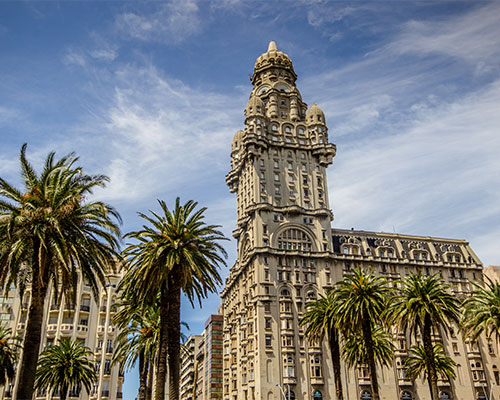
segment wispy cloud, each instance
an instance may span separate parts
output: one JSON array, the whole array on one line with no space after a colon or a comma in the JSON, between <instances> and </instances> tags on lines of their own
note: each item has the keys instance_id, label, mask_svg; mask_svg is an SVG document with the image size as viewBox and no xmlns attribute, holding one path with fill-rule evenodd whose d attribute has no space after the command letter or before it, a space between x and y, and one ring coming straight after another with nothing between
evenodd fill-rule
<instances>
[{"instance_id":1,"label":"wispy cloud","mask_svg":"<svg viewBox=\"0 0 500 400\"><path fill-rule=\"evenodd\" d=\"M188 0L184 1L170 1L165 4L158 5L157 9L150 13L128 12L120 14L116 19L116 26L119 32L131 38L150 41L156 41L170 43L179 43L200 32L202 24L199 7L195 0Z\"/></svg>"},{"instance_id":2,"label":"wispy cloud","mask_svg":"<svg viewBox=\"0 0 500 400\"><path fill-rule=\"evenodd\" d=\"M497 70L500 59L500 44L499 25L500 3L492 2L456 18L425 21L412 20L404 25L400 36L391 43L390 47L394 52L425 55L436 54L462 59L476 66L477 73L489 71L493 68Z\"/></svg>"},{"instance_id":3,"label":"wispy cloud","mask_svg":"<svg viewBox=\"0 0 500 400\"><path fill-rule=\"evenodd\" d=\"M179 81L162 76L157 69L150 65L142 67L124 67L117 72L112 103L97 115L92 123L96 132L107 132L99 138L106 147L105 166L106 172L111 178L111 184L101 195L110 201L115 200L136 202L163 192L171 192L173 188L183 184L189 186L214 174L223 175L228 167L228 155L227 146L242 119L241 114L241 106L232 97L188 86Z\"/></svg>"}]
</instances>

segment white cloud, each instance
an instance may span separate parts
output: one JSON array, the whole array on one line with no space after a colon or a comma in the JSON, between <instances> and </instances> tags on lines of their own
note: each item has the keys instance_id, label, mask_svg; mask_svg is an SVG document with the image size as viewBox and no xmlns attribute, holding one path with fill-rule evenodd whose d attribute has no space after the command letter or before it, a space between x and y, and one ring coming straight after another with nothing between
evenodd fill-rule
<instances>
[{"instance_id":1,"label":"white cloud","mask_svg":"<svg viewBox=\"0 0 500 400\"><path fill-rule=\"evenodd\" d=\"M195 0L187 0L185 1L170 1L165 4L161 4L155 12L148 14L142 14L131 12L124 13L119 15L116 20L116 25L118 30L127 36L137 39L150 41L158 41L170 43L179 43L192 36L198 34L201 30L202 21L198 5Z\"/></svg>"},{"instance_id":2,"label":"white cloud","mask_svg":"<svg viewBox=\"0 0 500 400\"><path fill-rule=\"evenodd\" d=\"M500 58L500 26L498 16L500 12L500 3L493 2L460 16L444 20L416 21L410 21L404 25L400 37L390 45L391 49L396 52L426 55L431 54L440 54L465 60L476 66L476 72L487 72L493 68L497 69Z\"/></svg>"},{"instance_id":3,"label":"white cloud","mask_svg":"<svg viewBox=\"0 0 500 400\"><path fill-rule=\"evenodd\" d=\"M163 192L172 192L174 187L202 181L213 174L223 175L229 167L228 145L241 121L243 97L239 106L231 97L199 89L194 89L185 85L181 82L163 77L153 66L142 68L127 67L118 71L114 98L112 104L100 114L95 131L100 132L105 131L106 135L100 139L106 143L106 172L111 178L111 184L99 195L109 200L117 200L135 202L139 200L154 197Z\"/></svg>"},{"instance_id":4,"label":"white cloud","mask_svg":"<svg viewBox=\"0 0 500 400\"><path fill-rule=\"evenodd\" d=\"M62 60L65 65L74 65L85 68L87 65L87 58L84 52L75 50L76 49L68 49L64 55Z\"/></svg>"},{"instance_id":5,"label":"white cloud","mask_svg":"<svg viewBox=\"0 0 500 400\"><path fill-rule=\"evenodd\" d=\"M498 129L500 125L500 79L489 86L451 104L445 104L424 113L407 128L397 134L378 137L369 136L360 141L346 143L345 147L339 146L337 165L330 169L330 197L337 219L334 225L342 227L354 227L363 229L392 231L394 227L401 232L465 238L477 243L476 235L494 235L499 229L492 221L500 222L500 157L500 137ZM479 253L479 257L492 256L490 251L486 254Z\"/></svg>"},{"instance_id":6,"label":"white cloud","mask_svg":"<svg viewBox=\"0 0 500 400\"><path fill-rule=\"evenodd\" d=\"M95 59L103 61L108 61L106 62L114 61L118 55L117 51L116 51L112 49L97 49L90 51L90 55Z\"/></svg>"}]
</instances>

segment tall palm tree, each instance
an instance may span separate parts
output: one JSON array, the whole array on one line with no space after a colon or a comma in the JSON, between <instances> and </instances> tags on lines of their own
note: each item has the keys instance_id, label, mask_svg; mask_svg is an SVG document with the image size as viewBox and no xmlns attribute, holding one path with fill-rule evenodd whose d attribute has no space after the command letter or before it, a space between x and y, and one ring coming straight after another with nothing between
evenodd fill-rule
<instances>
[{"instance_id":1,"label":"tall palm tree","mask_svg":"<svg viewBox=\"0 0 500 400\"><path fill-rule=\"evenodd\" d=\"M36 375L35 388L38 389L46 388L55 392L59 392L60 400L66 400L69 389L75 387L79 390L82 384L90 396L92 384L96 381L97 377L94 363L92 359L93 355L92 351L77 340L72 341L68 338L64 338L56 345L50 346L40 354Z\"/></svg>"},{"instance_id":2,"label":"tall palm tree","mask_svg":"<svg viewBox=\"0 0 500 400\"><path fill-rule=\"evenodd\" d=\"M476 341L480 334L484 332L490 339L494 334L498 344L500 341L500 282L491 280L487 276L484 287L474 282L471 283L475 286L475 289L463 304L465 308L462 320L462 328L467 336Z\"/></svg>"},{"instance_id":3,"label":"tall palm tree","mask_svg":"<svg viewBox=\"0 0 500 400\"><path fill-rule=\"evenodd\" d=\"M432 332L443 329L446 333L450 331L451 325L459 322L459 300L449 291L450 286L444 283L438 274L423 278L421 271L407 276L403 282L403 288L395 298L390 310L391 319L398 325L403 332L410 331L415 338L422 334L423 349L425 350L428 375L427 378L431 394L431 400L438 400L439 394L437 382L438 378L435 361L434 348L432 340Z\"/></svg>"},{"instance_id":4,"label":"tall palm tree","mask_svg":"<svg viewBox=\"0 0 500 400\"><path fill-rule=\"evenodd\" d=\"M17 359L19 347L19 339L12 336L12 331L10 328L6 328L4 325L0 324L0 386L4 386L8 380L12 379L15 373L15 363Z\"/></svg>"},{"instance_id":5,"label":"tall palm tree","mask_svg":"<svg viewBox=\"0 0 500 400\"><path fill-rule=\"evenodd\" d=\"M181 291L185 293L192 304L195 299L200 300L210 292L215 292L222 281L218 271L219 267L225 264L226 253L218 241L225 239L224 235L218 230L219 226L205 224L204 219L205 208L195 210L198 204L191 200L182 206L178 197L174 208L171 212L163 201L158 201L162 211L161 215L151 211L152 217L143 214L139 214L150 226L144 225L142 230L126 234L127 238L134 239L138 242L131 244L124 250L124 255L129 258L129 268L122 282L139 297L150 299L160 295L160 331L157 367L157 377L155 387L155 399L164 400L168 353L169 385L169 399L179 400L180 338L180 319Z\"/></svg>"},{"instance_id":6,"label":"tall palm tree","mask_svg":"<svg viewBox=\"0 0 500 400\"><path fill-rule=\"evenodd\" d=\"M429 374L426 351L422 345L414 345L409 350L409 355L404 362L406 369L406 376L411 379L414 380L421 376L425 379L427 379ZM448 356L441 343L437 343L433 345L434 363L438 375L449 380L455 379L456 375L454 368L456 367L456 363Z\"/></svg>"},{"instance_id":7,"label":"tall palm tree","mask_svg":"<svg viewBox=\"0 0 500 400\"><path fill-rule=\"evenodd\" d=\"M153 367L158 348L160 324L160 310L158 301L148 304L142 303L138 301L137 297L125 297L117 304L119 310L112 319L120 330L117 340L117 345L113 357L113 363L118 363L122 364L123 368L130 369L139 360L139 381L138 400L150 400L152 381L148 380L149 372Z\"/></svg>"},{"instance_id":8,"label":"tall palm tree","mask_svg":"<svg viewBox=\"0 0 500 400\"><path fill-rule=\"evenodd\" d=\"M348 366L351 367L362 364L368 364L369 361L367 348L361 332L352 332L346 339L342 349L342 355ZM394 350L394 346L391 334L382 328L380 327L373 327L372 331L373 347L376 362L380 365L387 366L393 360Z\"/></svg>"},{"instance_id":9,"label":"tall palm tree","mask_svg":"<svg viewBox=\"0 0 500 400\"><path fill-rule=\"evenodd\" d=\"M21 171L24 182L24 189L20 191L0 177L0 288L15 283L22 293L28 283L31 287L31 297L23 346L16 399L31 399L40 345L43 312L48 288L51 282L57 297L60 286L69 298L75 299L75 288L79 274L89 282L96 297L98 293L98 282L105 284L104 270L112 266L117 255L119 230L116 222L120 221L119 214L111 207L101 202L92 202L87 200L93 189L104 186L108 178L101 175L92 176L83 174L81 168L75 165L78 159L72 154L56 160L53 152L48 155L41 173L37 174L26 158L26 145L22 145L20 156Z\"/></svg>"},{"instance_id":10,"label":"tall palm tree","mask_svg":"<svg viewBox=\"0 0 500 400\"><path fill-rule=\"evenodd\" d=\"M334 307L334 295L333 291L329 291L326 296L320 295L319 299L307 305L307 309L303 317L300 321L300 326L306 326L306 334L309 338L322 340L326 334L331 354L335 382L336 396L338 400L343 400L343 395L341 375L340 356L340 347L339 342L340 336L339 331L335 325L335 317L333 313Z\"/></svg>"},{"instance_id":11,"label":"tall palm tree","mask_svg":"<svg viewBox=\"0 0 500 400\"><path fill-rule=\"evenodd\" d=\"M373 334L375 327L384 325L384 312L388 302L388 298L392 291L389 287L386 279L381 276L375 276L371 271L367 271L361 268L356 268L348 275L343 280L336 283L333 289L335 293L335 307L334 312L337 317L336 322L336 326L346 332L347 335L359 333L366 348L366 359L371 380L371 388L373 399L378 400L380 399L376 366L376 361Z\"/></svg>"}]
</instances>

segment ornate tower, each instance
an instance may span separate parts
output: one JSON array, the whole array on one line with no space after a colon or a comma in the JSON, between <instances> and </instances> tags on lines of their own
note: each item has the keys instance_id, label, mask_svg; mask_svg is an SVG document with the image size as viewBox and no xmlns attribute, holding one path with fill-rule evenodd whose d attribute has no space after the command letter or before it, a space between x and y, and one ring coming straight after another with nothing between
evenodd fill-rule
<instances>
[{"instance_id":1,"label":"ornate tower","mask_svg":"<svg viewBox=\"0 0 500 400\"><path fill-rule=\"evenodd\" d=\"M257 59L251 80L254 87L245 110L245 129L237 132L232 142L231 169L226 178L230 191L237 194L237 227L233 234L238 241L238 258L231 270L222 297L225 321L224 356L224 399L280 399L280 385L291 398L310 399L333 398L333 388L323 384L332 368L325 368L330 359L320 354L327 351L313 343L308 343L298 323L307 302L316 299L318 291L327 288L337 279L329 264L333 252L331 228L332 214L329 208L326 168L331 163L336 151L335 145L328 142L328 133L324 114L316 104L308 108L295 84L297 78L290 57L278 50L275 42L270 42L268 50Z\"/></svg>"}]
</instances>

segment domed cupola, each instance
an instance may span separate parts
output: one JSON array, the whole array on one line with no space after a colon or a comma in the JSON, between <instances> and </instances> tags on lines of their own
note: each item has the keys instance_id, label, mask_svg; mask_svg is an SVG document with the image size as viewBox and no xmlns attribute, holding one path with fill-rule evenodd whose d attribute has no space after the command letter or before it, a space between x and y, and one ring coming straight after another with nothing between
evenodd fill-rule
<instances>
[{"instance_id":1,"label":"domed cupola","mask_svg":"<svg viewBox=\"0 0 500 400\"><path fill-rule=\"evenodd\" d=\"M252 83L255 85L262 73L268 70L279 69L288 74L289 78L295 83L297 76L294 71L292 62L288 55L278 50L276 42L272 41L269 44L267 52L257 58L254 68L254 72L251 78Z\"/></svg>"},{"instance_id":2,"label":"domed cupola","mask_svg":"<svg viewBox=\"0 0 500 400\"><path fill-rule=\"evenodd\" d=\"M244 134L245 133L241 130L238 130L235 135L232 142L232 148L233 152L239 151L239 150L242 146L242 142Z\"/></svg>"},{"instance_id":3,"label":"domed cupola","mask_svg":"<svg viewBox=\"0 0 500 400\"><path fill-rule=\"evenodd\" d=\"M264 117L265 115L265 107L264 103L258 96L254 95L252 95L249 100L245 110L245 115L247 118L253 116L260 116Z\"/></svg>"},{"instance_id":4,"label":"domed cupola","mask_svg":"<svg viewBox=\"0 0 500 400\"><path fill-rule=\"evenodd\" d=\"M312 125L319 124L325 125L326 121L325 120L325 116L323 112L320 107L316 104L313 104L308 110L306 114L306 122L308 125Z\"/></svg>"}]
</instances>

